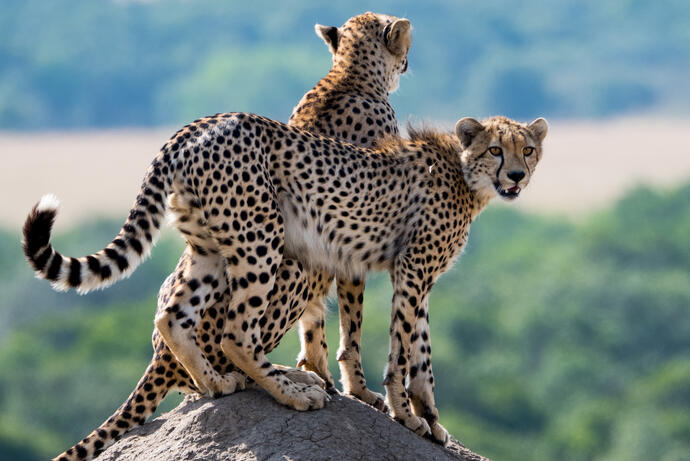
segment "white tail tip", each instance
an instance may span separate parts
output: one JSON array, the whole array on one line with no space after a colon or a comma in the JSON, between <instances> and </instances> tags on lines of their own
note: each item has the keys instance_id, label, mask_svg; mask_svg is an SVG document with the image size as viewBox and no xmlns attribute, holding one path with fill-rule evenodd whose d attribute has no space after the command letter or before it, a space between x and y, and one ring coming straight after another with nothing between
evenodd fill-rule
<instances>
[{"instance_id":1,"label":"white tail tip","mask_svg":"<svg viewBox=\"0 0 690 461\"><path fill-rule=\"evenodd\" d=\"M52 211L56 210L59 206L59 201L55 195L51 194L45 194L40 200L37 206L37 211L41 212L42 211Z\"/></svg>"}]
</instances>

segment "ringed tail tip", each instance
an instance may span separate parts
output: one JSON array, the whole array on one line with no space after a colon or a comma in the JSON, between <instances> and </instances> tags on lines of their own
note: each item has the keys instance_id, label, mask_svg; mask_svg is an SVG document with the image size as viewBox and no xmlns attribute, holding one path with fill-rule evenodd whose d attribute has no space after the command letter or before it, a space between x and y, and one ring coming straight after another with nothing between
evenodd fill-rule
<instances>
[{"instance_id":1,"label":"ringed tail tip","mask_svg":"<svg viewBox=\"0 0 690 461\"><path fill-rule=\"evenodd\" d=\"M36 256L39 251L49 245L52 228L57 212L59 202L56 195L48 194L43 196L39 202L34 206L25 221L23 228L23 239L22 243L25 255L34 266Z\"/></svg>"}]
</instances>

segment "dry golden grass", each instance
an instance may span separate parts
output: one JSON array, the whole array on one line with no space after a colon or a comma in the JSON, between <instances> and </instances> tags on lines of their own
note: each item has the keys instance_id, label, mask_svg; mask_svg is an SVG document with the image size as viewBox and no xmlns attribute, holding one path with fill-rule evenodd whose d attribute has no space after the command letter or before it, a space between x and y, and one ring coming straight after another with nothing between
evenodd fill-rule
<instances>
[{"instance_id":1,"label":"dry golden grass","mask_svg":"<svg viewBox=\"0 0 690 461\"><path fill-rule=\"evenodd\" d=\"M690 124L688 120L639 119L601 121L553 122L545 142L545 154L530 185L523 193L517 203L520 208L538 212L552 212L574 216L586 215L590 210L602 208L635 186L647 184L662 186L677 184L690 179Z\"/></svg>"},{"instance_id":2,"label":"dry golden grass","mask_svg":"<svg viewBox=\"0 0 690 461\"><path fill-rule=\"evenodd\" d=\"M124 218L135 197L145 170L157 151L175 130L169 129L150 130L123 130L65 133L22 133L0 132L0 155L2 159L0 227L18 228L32 205L45 193L55 193L62 202L57 228L65 229L80 219L95 215ZM553 122L545 143L545 154L532 183L517 202L517 207L537 212L557 213L576 216L605 205L636 185L643 184L665 185L680 182L690 177L690 125L687 120L622 119L609 121Z\"/></svg>"}]
</instances>

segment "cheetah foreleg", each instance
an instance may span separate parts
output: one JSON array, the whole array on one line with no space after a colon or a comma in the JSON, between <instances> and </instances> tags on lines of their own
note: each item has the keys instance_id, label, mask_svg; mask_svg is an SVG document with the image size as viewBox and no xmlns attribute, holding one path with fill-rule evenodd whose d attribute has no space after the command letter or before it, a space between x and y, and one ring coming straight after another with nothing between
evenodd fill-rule
<instances>
[{"instance_id":1,"label":"cheetah foreleg","mask_svg":"<svg viewBox=\"0 0 690 461\"><path fill-rule=\"evenodd\" d=\"M427 314L420 310L426 305L425 300L427 293L424 282L416 273L413 256L400 256L392 272L393 292L394 290L391 317L389 361L387 365L383 384L386 389L386 398L393 417L402 424L419 435L424 436L431 436L431 429L426 419L412 413L411 403L405 385L405 380L409 369L411 348L419 347L419 339L414 333L414 326L418 317Z\"/></svg>"},{"instance_id":2,"label":"cheetah foreleg","mask_svg":"<svg viewBox=\"0 0 690 461\"><path fill-rule=\"evenodd\" d=\"M431 361L431 351L430 332L427 314L422 317L417 319L414 336L419 339L415 342L416 346L411 348L411 356L407 390L411 400L413 413L426 419L431 429L433 440L445 446L449 440L449 435L447 431L438 421L438 411L435 404L434 393L434 380ZM428 313L428 297L419 311Z\"/></svg>"}]
</instances>

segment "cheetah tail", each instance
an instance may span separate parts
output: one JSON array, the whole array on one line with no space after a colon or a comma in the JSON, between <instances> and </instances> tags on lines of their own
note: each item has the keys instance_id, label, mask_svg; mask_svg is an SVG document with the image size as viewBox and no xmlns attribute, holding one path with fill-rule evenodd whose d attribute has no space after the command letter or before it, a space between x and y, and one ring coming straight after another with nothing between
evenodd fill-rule
<instances>
[{"instance_id":1,"label":"cheetah tail","mask_svg":"<svg viewBox=\"0 0 690 461\"><path fill-rule=\"evenodd\" d=\"M37 277L51 281L53 288L60 291L65 291L72 288L83 294L95 289L104 288L130 275L141 262L148 256L160 231L160 225L168 206L167 199L171 186L170 178L166 175L170 168L162 167L158 157L148 169L139 193L126 221L119 233L104 249L91 255L79 258L66 257L54 250L50 242L52 228L57 212L58 202L54 195L46 195L33 208L26 219L23 229L23 246L24 252Z\"/></svg>"},{"instance_id":2,"label":"cheetah tail","mask_svg":"<svg viewBox=\"0 0 690 461\"><path fill-rule=\"evenodd\" d=\"M152 361L136 387L124 403L104 422L76 445L55 457L53 461L89 460L97 456L120 437L134 428L143 425L146 421L156 410L158 406L170 390L168 386L154 386L154 380L161 378L155 374L155 362Z\"/></svg>"}]
</instances>

